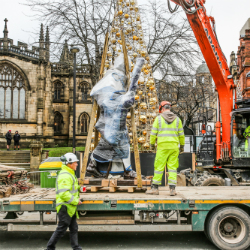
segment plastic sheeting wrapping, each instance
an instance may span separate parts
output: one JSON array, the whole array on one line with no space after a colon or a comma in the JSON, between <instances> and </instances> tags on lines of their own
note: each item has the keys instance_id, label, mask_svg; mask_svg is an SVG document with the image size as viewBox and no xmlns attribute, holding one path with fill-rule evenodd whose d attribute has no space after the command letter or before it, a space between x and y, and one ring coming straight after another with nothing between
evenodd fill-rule
<instances>
[{"instance_id":1,"label":"plastic sheeting wrapping","mask_svg":"<svg viewBox=\"0 0 250 250\"><path fill-rule=\"evenodd\" d=\"M134 103L135 99L135 92L138 86L138 81L142 67L145 62L144 58L138 58L131 77L131 81L129 89L127 85L127 79L125 72L124 56L120 55L115 61L112 69L108 70L104 77L95 85L90 94L97 102L100 108L100 116L95 126L102 136L97 146L93 152L93 158L99 162L105 162L112 161L116 159L125 159L129 157L129 150L130 146L128 133L126 125L126 121L127 113Z\"/></svg>"}]
</instances>

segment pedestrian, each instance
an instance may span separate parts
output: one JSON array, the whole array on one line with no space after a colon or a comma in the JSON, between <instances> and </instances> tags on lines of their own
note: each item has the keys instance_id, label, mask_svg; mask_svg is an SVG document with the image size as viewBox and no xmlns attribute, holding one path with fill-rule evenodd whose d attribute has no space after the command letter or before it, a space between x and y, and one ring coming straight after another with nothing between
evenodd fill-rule
<instances>
[{"instance_id":1,"label":"pedestrian","mask_svg":"<svg viewBox=\"0 0 250 250\"><path fill-rule=\"evenodd\" d=\"M170 195L173 196L177 194L175 189L177 182L177 169L179 165L178 157L180 153L184 152L185 137L183 127L180 118L170 111L171 107L171 103L167 101L162 101L159 107L159 112L160 114L155 120L151 131L150 140L151 147L154 148L156 140L157 138L157 149L156 156L154 164L154 177L153 177L151 189L146 191L147 194L157 195L159 194L158 187L161 183L163 174L166 166L167 165L169 175L168 180L170 191ZM180 149L178 148L180 143Z\"/></svg>"},{"instance_id":2,"label":"pedestrian","mask_svg":"<svg viewBox=\"0 0 250 250\"><path fill-rule=\"evenodd\" d=\"M82 203L79 197L80 186L78 184L78 180L75 174L78 164L78 160L75 154L71 153L68 153L61 157L62 163L62 169L59 174L56 181L56 206L59 222L56 230L51 237L47 245L46 250L55 250L58 240L63 237L68 227L70 231L70 237L71 245L72 249L77 250L82 250L78 243L78 225L76 219L79 218L77 210L77 205L81 205Z\"/></svg>"},{"instance_id":3,"label":"pedestrian","mask_svg":"<svg viewBox=\"0 0 250 250\"><path fill-rule=\"evenodd\" d=\"M12 138L11 134L11 130L10 130L6 133L5 138L7 142L7 151L11 150L10 149L11 142Z\"/></svg>"},{"instance_id":4,"label":"pedestrian","mask_svg":"<svg viewBox=\"0 0 250 250\"><path fill-rule=\"evenodd\" d=\"M14 143L14 150L16 150L16 146L18 147L18 151L20 149L20 145L19 142L21 138L20 133L19 135L18 131L16 131L14 137L13 135Z\"/></svg>"}]
</instances>

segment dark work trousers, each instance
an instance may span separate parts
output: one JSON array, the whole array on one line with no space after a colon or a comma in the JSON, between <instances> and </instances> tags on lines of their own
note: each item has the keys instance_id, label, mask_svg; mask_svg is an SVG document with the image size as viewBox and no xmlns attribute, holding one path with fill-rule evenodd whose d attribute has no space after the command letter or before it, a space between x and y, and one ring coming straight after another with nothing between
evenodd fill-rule
<instances>
[{"instance_id":1,"label":"dark work trousers","mask_svg":"<svg viewBox=\"0 0 250 250\"><path fill-rule=\"evenodd\" d=\"M78 243L78 225L76 219L76 214L71 217L68 215L67 211L67 207L64 205L63 204L58 214L59 220L58 226L56 230L51 237L47 245L47 250L55 250L56 248L56 244L61 237L63 237L67 229L68 227L70 231L70 235L71 247L75 250L82 250Z\"/></svg>"}]
</instances>

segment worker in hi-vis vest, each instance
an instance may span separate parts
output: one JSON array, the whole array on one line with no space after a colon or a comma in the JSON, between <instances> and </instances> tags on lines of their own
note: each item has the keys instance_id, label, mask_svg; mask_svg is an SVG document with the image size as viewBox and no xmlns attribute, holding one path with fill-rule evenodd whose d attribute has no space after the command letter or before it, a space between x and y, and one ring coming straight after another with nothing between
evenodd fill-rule
<instances>
[{"instance_id":1,"label":"worker in hi-vis vest","mask_svg":"<svg viewBox=\"0 0 250 250\"><path fill-rule=\"evenodd\" d=\"M248 139L250 139L250 126L248 126L245 130L243 134L243 135L245 139L245 151L248 151L249 149L249 144Z\"/></svg>"},{"instance_id":2,"label":"worker in hi-vis vest","mask_svg":"<svg viewBox=\"0 0 250 250\"><path fill-rule=\"evenodd\" d=\"M59 221L56 231L53 234L48 242L46 250L54 250L58 241L65 233L68 227L70 231L70 237L71 245L72 249L77 250L82 250L78 243L78 225L76 219L79 218L77 210L77 205L81 205L82 203L80 199L79 192L81 188L78 184L78 180L75 174L78 164L78 160L75 154L71 153L68 153L61 157L61 161L63 162L61 169L62 169L57 177L56 182L56 207L58 215Z\"/></svg>"},{"instance_id":3,"label":"worker in hi-vis vest","mask_svg":"<svg viewBox=\"0 0 250 250\"><path fill-rule=\"evenodd\" d=\"M171 103L166 101L162 101L159 107L159 112L160 114L155 120L151 131L150 140L151 147L154 149L156 141L157 139L157 149L156 156L154 164L154 177L153 177L151 189L146 191L147 194L157 195L159 194L158 187L161 183L163 174L166 166L167 165L169 175L168 180L170 191L171 196L177 195L175 189L177 182L177 171L179 164L178 155L179 157L179 152L183 154L184 150L185 138L182 123L179 117L170 111Z\"/></svg>"}]
</instances>

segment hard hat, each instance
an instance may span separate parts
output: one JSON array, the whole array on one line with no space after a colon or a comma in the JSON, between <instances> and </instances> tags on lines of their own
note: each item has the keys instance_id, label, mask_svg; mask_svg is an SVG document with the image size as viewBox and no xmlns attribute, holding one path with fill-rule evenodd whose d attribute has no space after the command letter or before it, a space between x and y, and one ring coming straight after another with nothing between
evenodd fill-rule
<instances>
[{"instance_id":1,"label":"hard hat","mask_svg":"<svg viewBox=\"0 0 250 250\"><path fill-rule=\"evenodd\" d=\"M11 132L11 130L8 131Z\"/></svg>"},{"instance_id":2,"label":"hard hat","mask_svg":"<svg viewBox=\"0 0 250 250\"><path fill-rule=\"evenodd\" d=\"M167 101L162 101L159 107L159 113L161 113L161 109L166 105L169 105L171 108L171 103Z\"/></svg>"},{"instance_id":3,"label":"hard hat","mask_svg":"<svg viewBox=\"0 0 250 250\"><path fill-rule=\"evenodd\" d=\"M72 163L80 161L78 160L76 155L72 153L67 153L64 155L60 157L61 161L67 165L68 163Z\"/></svg>"}]
</instances>

